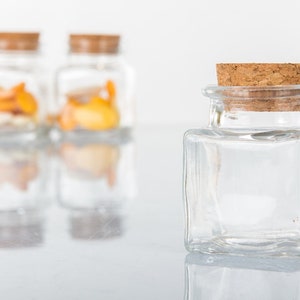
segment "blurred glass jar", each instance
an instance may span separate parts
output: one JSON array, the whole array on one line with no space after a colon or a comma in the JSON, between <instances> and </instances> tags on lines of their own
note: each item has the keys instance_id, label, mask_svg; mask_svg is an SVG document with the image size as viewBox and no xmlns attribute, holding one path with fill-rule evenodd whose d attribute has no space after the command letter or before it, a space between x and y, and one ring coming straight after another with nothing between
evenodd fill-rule
<instances>
[{"instance_id":1,"label":"blurred glass jar","mask_svg":"<svg viewBox=\"0 0 300 300\"><path fill-rule=\"evenodd\" d=\"M17 247L32 246L40 244L43 239L43 211L47 204L47 197L46 192L48 183L47 178L49 170L47 166L47 160L44 151L44 146L32 146L22 147L2 146L0 149L0 247Z\"/></svg>"},{"instance_id":2,"label":"blurred glass jar","mask_svg":"<svg viewBox=\"0 0 300 300\"><path fill-rule=\"evenodd\" d=\"M122 231L123 218L125 207L129 200L134 198L136 191L135 180L134 151L134 144L129 141L121 144L116 142L104 143L65 142L61 144L59 152L61 160L58 180L58 197L61 205L70 211L70 224L72 237L82 239L86 238L91 239L106 238L121 235Z\"/></svg>"},{"instance_id":3,"label":"blurred glass jar","mask_svg":"<svg viewBox=\"0 0 300 300\"><path fill-rule=\"evenodd\" d=\"M79 34L71 34L69 40L70 52L67 65L58 70L56 78L56 97L58 102L56 122L57 126L63 134L72 135L87 134L91 135L100 134L109 135L118 133L125 134L132 128L134 120L134 74L133 70L124 60L119 51L120 35L101 35Z\"/></svg>"},{"instance_id":4,"label":"blurred glass jar","mask_svg":"<svg viewBox=\"0 0 300 300\"><path fill-rule=\"evenodd\" d=\"M39 33L0 32L0 137L2 141L23 142L21 141L33 140L45 133L44 119L45 115L44 97L42 89L43 85L41 80L42 74L39 59Z\"/></svg>"}]
</instances>

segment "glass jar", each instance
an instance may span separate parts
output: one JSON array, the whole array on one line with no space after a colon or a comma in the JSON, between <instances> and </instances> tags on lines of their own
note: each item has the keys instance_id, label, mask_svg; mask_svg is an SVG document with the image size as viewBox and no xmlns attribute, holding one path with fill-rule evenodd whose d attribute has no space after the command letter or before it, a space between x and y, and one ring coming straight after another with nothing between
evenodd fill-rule
<instances>
[{"instance_id":1,"label":"glass jar","mask_svg":"<svg viewBox=\"0 0 300 300\"><path fill-rule=\"evenodd\" d=\"M69 38L70 53L68 59L68 64L58 70L56 78L56 97L58 101L56 124L62 134L68 136L73 136L86 135L92 136L96 135L107 136L129 132L133 125L134 117L134 74L132 69L125 61L119 53L119 49L120 35L101 35L79 34L72 34Z\"/></svg>"},{"instance_id":2,"label":"glass jar","mask_svg":"<svg viewBox=\"0 0 300 300\"><path fill-rule=\"evenodd\" d=\"M43 99L45 95L42 94L41 69L39 63L39 33L0 32L0 137L1 141L5 141L20 142L34 139L45 133L44 119L45 113Z\"/></svg>"},{"instance_id":3,"label":"glass jar","mask_svg":"<svg viewBox=\"0 0 300 300\"><path fill-rule=\"evenodd\" d=\"M286 86L244 87L237 86L227 87L209 86L204 91L204 95L209 97L211 105L210 122L207 128L188 130L184 138L184 189L186 220L185 245L188 250L206 253L222 253L240 255L261 255L298 256L300 252L300 190L299 186L300 166L300 85L288 85Z\"/></svg>"}]
</instances>

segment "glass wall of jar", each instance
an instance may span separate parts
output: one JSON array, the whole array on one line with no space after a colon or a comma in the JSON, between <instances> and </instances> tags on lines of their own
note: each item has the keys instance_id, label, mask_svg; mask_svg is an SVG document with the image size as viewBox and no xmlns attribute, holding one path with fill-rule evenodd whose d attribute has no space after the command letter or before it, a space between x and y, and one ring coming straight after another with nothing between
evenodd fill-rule
<instances>
[{"instance_id":1,"label":"glass wall of jar","mask_svg":"<svg viewBox=\"0 0 300 300\"><path fill-rule=\"evenodd\" d=\"M81 134L88 135L109 135L117 133L126 133L132 128L134 120L134 74L132 69L124 60L119 51L120 36L112 35L72 34L69 38L70 53L68 59L68 64L58 70L56 78L56 94L58 105L55 119L57 120L56 124L60 131L64 135L77 135Z\"/></svg>"},{"instance_id":2,"label":"glass wall of jar","mask_svg":"<svg viewBox=\"0 0 300 300\"><path fill-rule=\"evenodd\" d=\"M41 70L39 60L39 33L0 32L0 140L18 142L34 139L45 132L44 120L45 116L45 104L44 106L45 96L42 90L43 83L41 81Z\"/></svg>"},{"instance_id":3,"label":"glass wall of jar","mask_svg":"<svg viewBox=\"0 0 300 300\"><path fill-rule=\"evenodd\" d=\"M44 211L48 203L48 196L45 192L49 183L47 180L49 170L47 166L47 160L44 153L45 145L19 146L9 146L0 146L0 247L23 247L40 245L43 241Z\"/></svg>"},{"instance_id":4,"label":"glass wall of jar","mask_svg":"<svg viewBox=\"0 0 300 300\"><path fill-rule=\"evenodd\" d=\"M219 253L257 255L300 255L300 201L299 177L300 171L300 133L299 129L300 103L300 86L291 86L243 87L209 87L203 92L210 97L211 105L210 127L190 130L184 136L184 189L186 216L186 229L185 242L188 250L209 253Z\"/></svg>"},{"instance_id":5,"label":"glass wall of jar","mask_svg":"<svg viewBox=\"0 0 300 300\"><path fill-rule=\"evenodd\" d=\"M58 198L61 206L70 211L70 232L72 237L78 239L95 239L112 237L121 235L123 231L123 220L127 205L130 200L134 198L136 191L135 180L134 151L135 151L133 141L128 141L124 143L112 142L76 142L63 142L60 146L59 150L60 162L58 178Z\"/></svg>"}]
</instances>

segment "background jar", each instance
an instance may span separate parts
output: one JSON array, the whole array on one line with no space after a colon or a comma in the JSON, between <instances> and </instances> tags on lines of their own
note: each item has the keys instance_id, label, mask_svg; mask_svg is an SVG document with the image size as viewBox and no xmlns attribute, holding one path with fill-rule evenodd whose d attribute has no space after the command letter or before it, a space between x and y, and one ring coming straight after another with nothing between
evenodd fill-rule
<instances>
[{"instance_id":1,"label":"background jar","mask_svg":"<svg viewBox=\"0 0 300 300\"><path fill-rule=\"evenodd\" d=\"M45 114L45 95L42 90L43 84L41 80L42 74L39 59L39 33L33 32L28 33L10 32L0 32L0 137L1 141L9 140L18 143L23 140L34 139L41 135L45 132L44 120Z\"/></svg>"},{"instance_id":2,"label":"background jar","mask_svg":"<svg viewBox=\"0 0 300 300\"><path fill-rule=\"evenodd\" d=\"M120 54L119 50L120 36L116 35L101 35L79 34L73 34L69 36L69 43L70 51L67 65L58 70L56 78L57 116L57 126L62 133L71 135L74 134L91 134L125 132L132 128L134 119L134 104L133 100L134 92L134 74L132 69L124 60Z\"/></svg>"}]
</instances>

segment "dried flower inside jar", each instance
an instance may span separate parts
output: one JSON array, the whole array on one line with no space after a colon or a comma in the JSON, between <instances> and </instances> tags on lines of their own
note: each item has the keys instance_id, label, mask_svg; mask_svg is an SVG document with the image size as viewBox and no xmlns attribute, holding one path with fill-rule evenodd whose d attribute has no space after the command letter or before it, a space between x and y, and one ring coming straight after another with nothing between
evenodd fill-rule
<instances>
[{"instance_id":1,"label":"dried flower inside jar","mask_svg":"<svg viewBox=\"0 0 300 300\"><path fill-rule=\"evenodd\" d=\"M35 139L46 133L47 129L44 123L44 111L43 102L41 102L42 90L43 83L42 81L41 66L39 62L39 33L35 32L0 32L0 131L1 135L0 140L2 142L11 141L17 144L24 140L31 139Z\"/></svg>"},{"instance_id":2,"label":"dried flower inside jar","mask_svg":"<svg viewBox=\"0 0 300 300\"><path fill-rule=\"evenodd\" d=\"M84 88L70 91L66 94L67 101L60 113L58 118L58 122L62 130L73 130L76 128L91 130L102 130L116 128L119 122L119 113L116 104L116 90L115 85L112 80L108 80L104 86L100 86L88 88Z\"/></svg>"}]
</instances>

